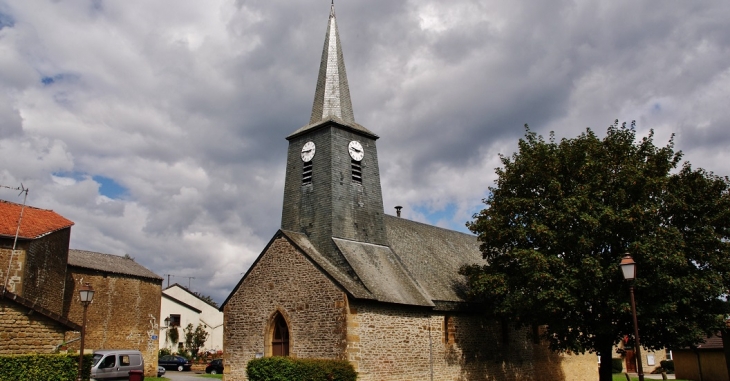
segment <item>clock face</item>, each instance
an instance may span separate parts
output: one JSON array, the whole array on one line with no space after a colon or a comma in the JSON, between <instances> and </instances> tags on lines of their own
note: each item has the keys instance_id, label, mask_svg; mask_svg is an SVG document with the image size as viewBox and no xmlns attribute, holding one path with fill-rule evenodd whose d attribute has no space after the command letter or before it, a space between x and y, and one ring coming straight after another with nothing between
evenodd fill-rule
<instances>
[{"instance_id":1,"label":"clock face","mask_svg":"<svg viewBox=\"0 0 730 381\"><path fill-rule=\"evenodd\" d=\"M308 162L312 160L312 159L315 154L315 144L311 141L305 143L302 149L301 153L301 157L304 162Z\"/></svg>"},{"instance_id":2,"label":"clock face","mask_svg":"<svg viewBox=\"0 0 730 381\"><path fill-rule=\"evenodd\" d=\"M363 159L364 155L364 151L362 145L357 141L351 141L348 146L348 150L350 155L353 160L360 161Z\"/></svg>"}]
</instances>

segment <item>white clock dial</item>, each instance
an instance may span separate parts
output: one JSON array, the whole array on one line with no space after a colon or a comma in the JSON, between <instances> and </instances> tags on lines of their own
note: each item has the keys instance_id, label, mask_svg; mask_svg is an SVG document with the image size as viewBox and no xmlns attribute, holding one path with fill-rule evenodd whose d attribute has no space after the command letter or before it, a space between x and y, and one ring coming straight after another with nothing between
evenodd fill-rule
<instances>
[{"instance_id":1,"label":"white clock dial","mask_svg":"<svg viewBox=\"0 0 730 381\"><path fill-rule=\"evenodd\" d=\"M315 154L315 145L312 141L308 141L310 142L305 143L302 149L301 153L301 157L304 162L308 162L311 161Z\"/></svg>"},{"instance_id":2,"label":"white clock dial","mask_svg":"<svg viewBox=\"0 0 730 381\"><path fill-rule=\"evenodd\" d=\"M348 146L348 149L349 153L353 160L360 161L363 159L364 155L364 151L362 145L357 141L351 141Z\"/></svg>"}]
</instances>

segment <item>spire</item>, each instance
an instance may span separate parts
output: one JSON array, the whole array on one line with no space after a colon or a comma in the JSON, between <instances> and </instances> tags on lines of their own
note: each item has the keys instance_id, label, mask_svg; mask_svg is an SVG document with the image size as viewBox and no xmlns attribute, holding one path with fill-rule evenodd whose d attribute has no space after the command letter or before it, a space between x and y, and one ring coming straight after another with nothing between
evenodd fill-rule
<instances>
[{"instance_id":1,"label":"spire","mask_svg":"<svg viewBox=\"0 0 730 381\"><path fill-rule=\"evenodd\" d=\"M333 0L329 18L322 56L310 123L316 123L330 117L336 117L347 123L355 123L349 89L335 15Z\"/></svg>"}]
</instances>

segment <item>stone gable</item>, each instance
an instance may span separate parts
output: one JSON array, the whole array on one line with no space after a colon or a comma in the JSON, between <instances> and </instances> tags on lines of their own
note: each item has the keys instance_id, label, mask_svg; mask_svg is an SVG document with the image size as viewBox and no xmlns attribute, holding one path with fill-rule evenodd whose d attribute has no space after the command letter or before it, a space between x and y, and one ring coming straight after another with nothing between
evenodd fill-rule
<instances>
[{"instance_id":1,"label":"stone gable","mask_svg":"<svg viewBox=\"0 0 730 381\"><path fill-rule=\"evenodd\" d=\"M346 295L303 254L284 237L280 236L272 241L246 275L239 286L229 298L224 307L225 380L245 380L245 367L249 360L255 358L257 354L270 355L271 348L267 348L272 320L277 312L284 316L290 331L290 355L294 357L345 359L345 348L346 322L345 317Z\"/></svg>"}]
</instances>

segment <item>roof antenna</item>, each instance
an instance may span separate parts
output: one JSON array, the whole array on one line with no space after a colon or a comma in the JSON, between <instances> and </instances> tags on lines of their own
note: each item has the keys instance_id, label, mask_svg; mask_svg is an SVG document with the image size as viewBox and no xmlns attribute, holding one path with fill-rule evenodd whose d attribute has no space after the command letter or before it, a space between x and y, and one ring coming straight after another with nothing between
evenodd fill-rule
<instances>
[{"instance_id":1,"label":"roof antenna","mask_svg":"<svg viewBox=\"0 0 730 381\"><path fill-rule=\"evenodd\" d=\"M13 190L18 190L21 192L17 195L19 196L24 193L24 199L23 204L21 207L20 213L16 229L13 246L10 257L9 262L8 270L2 287L3 287L2 297L3 299L7 289L7 284L9 277L10 271L12 264L13 257L15 253L17 245L17 241L22 220L24 209L26 205L27 198L28 192L28 188L25 188L22 182L20 187L11 187L3 185L0 186L1 187Z\"/></svg>"}]
</instances>

